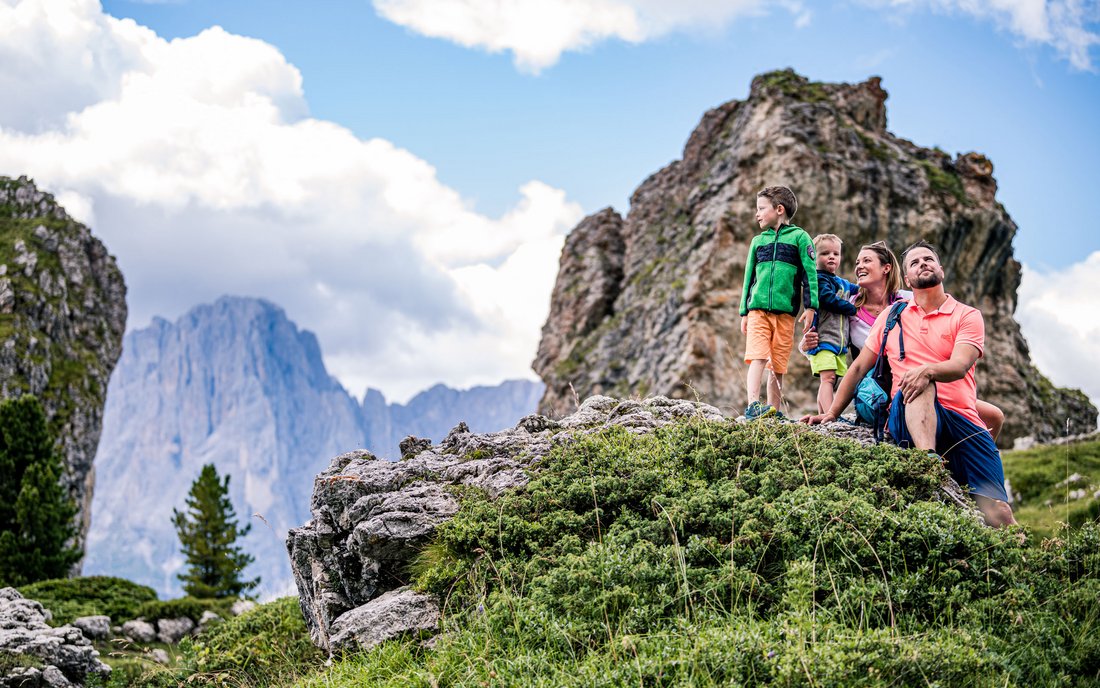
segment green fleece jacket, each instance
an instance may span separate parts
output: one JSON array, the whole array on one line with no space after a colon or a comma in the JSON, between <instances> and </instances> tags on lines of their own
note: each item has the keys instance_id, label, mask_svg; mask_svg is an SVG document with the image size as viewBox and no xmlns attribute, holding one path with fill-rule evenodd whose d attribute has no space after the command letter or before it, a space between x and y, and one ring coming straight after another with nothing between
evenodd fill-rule
<instances>
[{"instance_id":1,"label":"green fleece jacket","mask_svg":"<svg viewBox=\"0 0 1100 688\"><path fill-rule=\"evenodd\" d=\"M769 228L754 238L750 246L739 315L746 316L750 310L762 310L767 312L796 315L805 293L805 306L818 310L818 293L816 259L812 240L804 230L794 225L783 225L778 231Z\"/></svg>"}]
</instances>

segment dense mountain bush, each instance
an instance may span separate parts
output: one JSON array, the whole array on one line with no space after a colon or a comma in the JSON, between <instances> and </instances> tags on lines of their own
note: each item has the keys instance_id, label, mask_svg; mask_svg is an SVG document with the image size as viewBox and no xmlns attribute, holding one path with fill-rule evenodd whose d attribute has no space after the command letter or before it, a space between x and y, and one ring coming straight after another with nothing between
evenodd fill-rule
<instances>
[{"instance_id":1,"label":"dense mountain bush","mask_svg":"<svg viewBox=\"0 0 1100 688\"><path fill-rule=\"evenodd\" d=\"M118 623L138 617L141 605L157 599L153 589L121 578L105 576L89 576L67 579L52 579L20 587L19 592L26 597L38 601L54 615L51 621L54 625L63 625L81 616L104 615L110 616L113 622Z\"/></svg>"},{"instance_id":2,"label":"dense mountain bush","mask_svg":"<svg viewBox=\"0 0 1100 688\"><path fill-rule=\"evenodd\" d=\"M441 528L413 572L419 585L446 598L445 632L430 651L410 639L343 662L301 686L514 685L518 686L721 685L1100 685L1100 530L1094 522L1053 539L1020 543L1021 530L992 531L942 495L945 469L922 454L884 446L866 449L789 426L698 422L674 426L644 436L613 428L554 451L525 489L494 500L468 493L458 517Z\"/></svg>"}]
</instances>

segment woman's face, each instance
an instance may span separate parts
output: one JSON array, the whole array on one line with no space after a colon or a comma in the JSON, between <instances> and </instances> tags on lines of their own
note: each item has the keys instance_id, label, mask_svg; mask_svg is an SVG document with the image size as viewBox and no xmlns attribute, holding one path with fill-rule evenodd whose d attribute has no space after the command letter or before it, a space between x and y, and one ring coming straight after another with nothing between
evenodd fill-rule
<instances>
[{"instance_id":1,"label":"woman's face","mask_svg":"<svg viewBox=\"0 0 1100 688\"><path fill-rule=\"evenodd\" d=\"M856 267L856 283L863 288L868 288L880 284L884 284L889 267L881 262L877 253L868 249L862 249L857 256Z\"/></svg>"}]
</instances>

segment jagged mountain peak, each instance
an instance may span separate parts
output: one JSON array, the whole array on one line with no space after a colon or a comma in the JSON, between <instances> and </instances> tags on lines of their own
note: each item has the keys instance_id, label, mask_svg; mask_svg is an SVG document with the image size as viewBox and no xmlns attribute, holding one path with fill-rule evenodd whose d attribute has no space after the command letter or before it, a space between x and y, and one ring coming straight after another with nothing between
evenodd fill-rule
<instances>
[{"instance_id":1,"label":"jagged mountain peak","mask_svg":"<svg viewBox=\"0 0 1100 688\"><path fill-rule=\"evenodd\" d=\"M229 296L193 308L173 322L157 317L148 327L130 332L108 393L103 436L96 462L100 486L94 505L88 572L120 575L154 586L163 596L179 592L175 575L183 564L170 520L172 507L180 508L190 484L204 463L214 463L221 475L231 475L230 494L239 516L255 525L244 546L257 558L256 570L247 575L262 575L265 595L289 590L290 575L282 539L289 526L307 516L313 479L332 455L365 448L382 457L397 457L398 443L407 433L439 440L460 420L485 430L502 429L534 409L542 388L537 383L505 384L495 396L488 387L464 392L438 385L417 396L409 405L389 405L378 390L367 389L361 404L326 370L317 337L293 323L282 308L263 299Z\"/></svg>"}]
</instances>

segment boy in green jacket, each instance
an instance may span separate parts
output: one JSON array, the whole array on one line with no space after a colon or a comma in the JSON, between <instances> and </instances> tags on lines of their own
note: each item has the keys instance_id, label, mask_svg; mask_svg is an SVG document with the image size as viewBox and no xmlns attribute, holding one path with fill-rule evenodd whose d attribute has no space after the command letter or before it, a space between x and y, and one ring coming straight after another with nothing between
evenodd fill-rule
<instances>
[{"instance_id":1,"label":"boy in green jacket","mask_svg":"<svg viewBox=\"0 0 1100 688\"><path fill-rule=\"evenodd\" d=\"M758 193L756 220L763 232L754 238L750 246L740 307L742 334L746 336L745 362L749 365L747 376L747 405L745 416L751 420L759 417L774 409L777 413L782 401L782 379L786 372L794 338L794 321L801 302L805 297L806 309L799 320L805 330L812 324L818 305L818 291L815 253L811 238L804 230L789 223L797 209L797 200L789 187L769 186ZM767 393L768 406L759 403L761 384L765 367L770 370Z\"/></svg>"}]
</instances>

